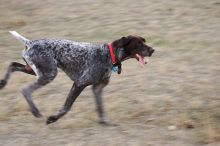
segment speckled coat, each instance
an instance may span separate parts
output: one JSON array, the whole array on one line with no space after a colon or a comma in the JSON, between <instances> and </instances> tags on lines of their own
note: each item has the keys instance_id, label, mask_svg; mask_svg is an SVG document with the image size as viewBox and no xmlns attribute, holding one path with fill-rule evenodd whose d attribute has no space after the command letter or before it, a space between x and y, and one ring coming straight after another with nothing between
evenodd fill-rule
<instances>
[{"instance_id":1,"label":"speckled coat","mask_svg":"<svg viewBox=\"0 0 220 146\"><path fill-rule=\"evenodd\" d=\"M29 64L34 68L35 72L38 76L46 76L52 79L56 76L57 72L57 67L61 68L70 78L72 80L78 85L85 85L94 84L105 78L110 78L112 65L107 44L96 44L81 42L75 42L67 40L43 39L39 40L30 41L29 46L23 51L22 56L27 62Z\"/></svg>"},{"instance_id":2,"label":"speckled coat","mask_svg":"<svg viewBox=\"0 0 220 146\"><path fill-rule=\"evenodd\" d=\"M69 111L74 102L86 86L93 85L92 88L95 97L99 118L99 122L103 124L108 124L105 117L102 101L102 89L108 84L112 67L113 67L111 58L109 54L109 49L107 44L96 44L81 42L76 42L67 40L45 39L31 41L14 31L10 31L10 33L23 43L26 47L22 53L22 57L27 64L24 65L17 62L13 62L9 65L6 73L3 79L0 80L0 89L2 89L7 83L12 72L19 71L37 76L37 80L34 81L21 91L30 107L32 114L36 117L40 117L42 116L32 99L32 93L52 81L57 76L57 68L61 68L70 78L74 83L68 95L64 105L57 114L49 116L46 123L49 124L55 122ZM111 45L115 48L114 53L118 67L118 73L121 73L121 62L132 57L137 59L142 65L145 63L144 56L151 56L154 51L155 50L145 44L145 39L139 36L126 36L112 42L110 46L111 51Z\"/></svg>"}]
</instances>

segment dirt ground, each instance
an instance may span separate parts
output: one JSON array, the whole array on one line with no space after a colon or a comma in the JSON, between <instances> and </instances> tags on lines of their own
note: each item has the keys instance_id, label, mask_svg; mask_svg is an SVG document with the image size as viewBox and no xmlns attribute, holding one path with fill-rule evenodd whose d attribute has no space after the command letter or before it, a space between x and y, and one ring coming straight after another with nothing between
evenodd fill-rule
<instances>
[{"instance_id":1,"label":"dirt ground","mask_svg":"<svg viewBox=\"0 0 220 146\"><path fill-rule=\"evenodd\" d=\"M23 62L20 54L24 46L9 34L8 30L15 30L31 39L48 38L64 38L77 41L100 42L108 42L130 34L137 34L146 38L149 45L153 46L156 50L148 65L143 70L133 58L123 63L123 70L121 75L113 73L110 84L105 89L104 96L106 112L107 112L109 120L120 125L115 127L105 127L98 124L93 95L89 87L80 95L70 112L56 123L49 125L45 125L46 118L59 110L64 102L72 83L68 77L60 70L56 79L47 86L34 93L33 98L44 117L39 119L32 116L25 101L19 91L36 78L22 73L15 73L5 88L0 91L0 146L115 146L198 146L202 145L211 146L220 146L220 32L220 0L144 0L140 1L130 0L121 1L117 0L106 1L102 0L12 0L0 0L0 76L4 75L5 70L11 61Z\"/></svg>"}]
</instances>

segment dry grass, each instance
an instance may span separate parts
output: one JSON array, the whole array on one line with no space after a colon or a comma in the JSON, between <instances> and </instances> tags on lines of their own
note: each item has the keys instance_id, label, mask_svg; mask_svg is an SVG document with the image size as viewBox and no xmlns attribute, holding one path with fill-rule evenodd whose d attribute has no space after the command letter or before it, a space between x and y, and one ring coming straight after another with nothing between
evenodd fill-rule
<instances>
[{"instance_id":1,"label":"dry grass","mask_svg":"<svg viewBox=\"0 0 220 146\"><path fill-rule=\"evenodd\" d=\"M81 146L94 145L162 146L193 146L200 145L215 146L220 145L220 76L220 64L219 60L220 56L220 3L216 0L181 0L177 1L165 0L157 0L139 1L127 0L123 2L116 0L109 1L99 0L64 0L60 1L46 0L42 1L36 0L16 0L12 1L0 0L0 65L1 75L3 75L8 64L12 61L22 62L20 55L23 46L9 34L7 30L15 30L31 39L44 38L65 38L78 41L107 42L129 34L138 34L146 37L149 44L156 48L156 52L153 56L149 65L145 69L141 69L133 59L123 63L123 70L122 75L113 74L110 85L105 89L104 96L106 109L109 119L121 125L117 127L103 127L97 124L94 101L89 87L80 95L71 111L57 123L47 126L45 124L46 117L58 111L64 102L72 83L61 70L54 82L34 94L34 100L45 117L36 120L29 112L27 105L19 91L35 78L21 73L14 74L7 87L0 91L0 145L13 146L17 145L28 146L50 145Z\"/></svg>"}]
</instances>

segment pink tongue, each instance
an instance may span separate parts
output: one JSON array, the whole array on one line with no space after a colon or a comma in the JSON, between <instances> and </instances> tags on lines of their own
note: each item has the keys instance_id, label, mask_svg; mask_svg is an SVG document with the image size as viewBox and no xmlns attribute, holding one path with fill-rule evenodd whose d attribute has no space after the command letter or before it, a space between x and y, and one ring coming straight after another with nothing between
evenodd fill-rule
<instances>
[{"instance_id":1,"label":"pink tongue","mask_svg":"<svg viewBox=\"0 0 220 146\"><path fill-rule=\"evenodd\" d=\"M143 66L144 68L144 65L148 62L145 61L143 57L142 57L138 54L136 54L136 57L138 57L138 61L142 68Z\"/></svg>"}]
</instances>

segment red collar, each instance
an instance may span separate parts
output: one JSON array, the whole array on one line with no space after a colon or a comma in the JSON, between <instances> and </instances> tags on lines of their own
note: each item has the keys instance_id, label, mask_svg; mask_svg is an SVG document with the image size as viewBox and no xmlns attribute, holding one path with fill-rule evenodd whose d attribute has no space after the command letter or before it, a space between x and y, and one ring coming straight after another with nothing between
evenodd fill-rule
<instances>
[{"instance_id":1,"label":"red collar","mask_svg":"<svg viewBox=\"0 0 220 146\"><path fill-rule=\"evenodd\" d=\"M110 53L111 59L113 66L116 62L115 55L113 49L112 43L109 43L108 46Z\"/></svg>"}]
</instances>

